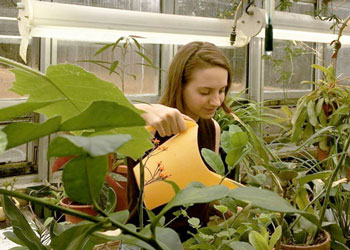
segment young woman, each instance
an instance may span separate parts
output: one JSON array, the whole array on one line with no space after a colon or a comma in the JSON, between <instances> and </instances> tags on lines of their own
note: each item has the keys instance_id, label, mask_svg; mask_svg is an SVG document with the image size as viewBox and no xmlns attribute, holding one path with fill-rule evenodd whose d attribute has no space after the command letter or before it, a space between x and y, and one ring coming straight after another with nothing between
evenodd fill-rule
<instances>
[{"instance_id":1,"label":"young woman","mask_svg":"<svg viewBox=\"0 0 350 250\"><path fill-rule=\"evenodd\" d=\"M171 135L181 132L186 129L185 123L185 119L194 120L199 125L198 132L198 141L199 149L206 148L219 152L220 127L213 117L216 111L220 107L227 111L229 110L224 102L231 85L232 74L228 61L220 49L213 44L205 42L191 42L180 49L175 56L172 61L168 71L168 81L164 93L161 98L159 104L137 104L136 107L145 111L143 117L148 125L153 126L157 131L155 136L162 143L169 139ZM128 193L130 216L130 222L137 223L138 218L137 204L138 194L138 189L132 169L133 163L129 160L128 181ZM209 209L208 204L196 204L187 210L189 216L199 218L204 225L209 221ZM187 218L178 218L169 225L180 233L180 238L184 241L187 237L187 231L190 230L187 223ZM172 212L170 212L166 219L170 219Z\"/></svg>"}]
</instances>

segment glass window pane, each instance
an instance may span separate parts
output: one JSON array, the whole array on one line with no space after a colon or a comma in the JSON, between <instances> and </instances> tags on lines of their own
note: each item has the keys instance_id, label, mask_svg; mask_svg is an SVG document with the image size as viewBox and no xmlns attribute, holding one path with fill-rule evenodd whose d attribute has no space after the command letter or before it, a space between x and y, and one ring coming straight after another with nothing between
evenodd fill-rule
<instances>
[{"instance_id":1,"label":"glass window pane","mask_svg":"<svg viewBox=\"0 0 350 250\"><path fill-rule=\"evenodd\" d=\"M244 48L226 49L221 48L225 55L228 59L230 62L231 67L232 71L232 83L231 92L239 92L243 90L246 86L245 81L246 83L246 66L247 68L246 59L246 55L247 51L245 47Z\"/></svg>"},{"instance_id":2,"label":"glass window pane","mask_svg":"<svg viewBox=\"0 0 350 250\"><path fill-rule=\"evenodd\" d=\"M313 15L314 11L314 4L312 3L306 3L290 1L275 1L275 9L278 11L284 11L293 13L304 14Z\"/></svg>"},{"instance_id":3,"label":"glass window pane","mask_svg":"<svg viewBox=\"0 0 350 250\"><path fill-rule=\"evenodd\" d=\"M17 15L18 11L14 5L11 1L0 1L0 56L4 57L23 63L23 61L19 55L19 50L20 38L17 23ZM12 83L15 79L13 73L9 71L7 66L0 64L0 99L8 99L19 98L20 96L8 90L12 85ZM31 40L28 48L27 65L37 69L38 67L38 55L34 56L33 53L33 46Z\"/></svg>"},{"instance_id":4,"label":"glass window pane","mask_svg":"<svg viewBox=\"0 0 350 250\"><path fill-rule=\"evenodd\" d=\"M77 42L62 41L58 41L57 56L58 54L57 63L63 63L67 62L79 65L85 69L96 74L99 77L107 81L115 83L125 94L130 95L152 94L157 96L158 92L158 70L148 66L144 66L144 64L149 64L146 59L136 53L136 45L124 52L119 46L112 51L112 47L95 56L95 53L103 46L97 44ZM146 55L155 65L159 66L159 45L146 44L140 52ZM115 73L109 74L109 70L91 62L81 62L82 61L89 60L102 61L111 63L117 60L119 61L116 71L118 74ZM112 64L103 63L97 63L108 67Z\"/></svg>"},{"instance_id":5,"label":"glass window pane","mask_svg":"<svg viewBox=\"0 0 350 250\"><path fill-rule=\"evenodd\" d=\"M279 92L283 91L285 92L293 90L306 90L310 89L310 85L304 84L300 84L301 81L312 79L312 70L311 66L313 62L313 55L312 44L303 42L291 41L274 40L273 47L273 51L271 56L263 55L264 63L264 91L272 91Z\"/></svg>"},{"instance_id":6,"label":"glass window pane","mask_svg":"<svg viewBox=\"0 0 350 250\"><path fill-rule=\"evenodd\" d=\"M235 3L231 0L213 0L209 1L205 0L176 0L176 5L175 14L184 15L194 16L211 17L219 17L221 13L225 13L232 10L235 5Z\"/></svg>"}]
</instances>

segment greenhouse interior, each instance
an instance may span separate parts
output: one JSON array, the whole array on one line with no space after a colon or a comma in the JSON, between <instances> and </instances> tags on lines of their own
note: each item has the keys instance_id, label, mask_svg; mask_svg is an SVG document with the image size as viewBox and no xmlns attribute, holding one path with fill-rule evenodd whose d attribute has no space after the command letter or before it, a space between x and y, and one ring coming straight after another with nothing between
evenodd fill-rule
<instances>
[{"instance_id":1,"label":"greenhouse interior","mask_svg":"<svg viewBox=\"0 0 350 250\"><path fill-rule=\"evenodd\" d=\"M105 249L188 250L192 249L233 250L350 249L350 0L24 0L0 0L0 249L59 250L100 250Z\"/></svg>"}]
</instances>

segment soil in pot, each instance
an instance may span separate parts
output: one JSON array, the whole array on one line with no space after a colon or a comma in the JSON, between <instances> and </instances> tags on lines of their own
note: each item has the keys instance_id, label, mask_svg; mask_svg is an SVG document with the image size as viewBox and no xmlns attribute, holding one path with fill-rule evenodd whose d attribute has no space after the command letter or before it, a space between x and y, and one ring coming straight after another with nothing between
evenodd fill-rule
<instances>
[{"instance_id":1,"label":"soil in pot","mask_svg":"<svg viewBox=\"0 0 350 250\"><path fill-rule=\"evenodd\" d=\"M280 249L283 250L330 250L331 240L330 235L327 231L323 230L319 235L315 241L315 244L311 246L299 245L287 245L282 243Z\"/></svg>"},{"instance_id":2,"label":"soil in pot","mask_svg":"<svg viewBox=\"0 0 350 250\"><path fill-rule=\"evenodd\" d=\"M60 201L60 205L65 207L79 211L93 216L96 216L98 213L94 210L92 205L86 205L78 204L72 201L69 197L65 197ZM74 224L81 222L83 219L67 214L65 214L65 218L67 222L68 221Z\"/></svg>"}]
</instances>

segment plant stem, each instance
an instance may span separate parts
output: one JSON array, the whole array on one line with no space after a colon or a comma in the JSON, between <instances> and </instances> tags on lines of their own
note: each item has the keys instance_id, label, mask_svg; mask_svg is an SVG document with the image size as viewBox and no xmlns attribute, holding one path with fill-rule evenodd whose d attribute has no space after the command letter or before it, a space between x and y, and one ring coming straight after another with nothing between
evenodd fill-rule
<instances>
[{"instance_id":1,"label":"plant stem","mask_svg":"<svg viewBox=\"0 0 350 250\"><path fill-rule=\"evenodd\" d=\"M333 172L328 181L326 189L325 199L324 199L320 214L320 223L322 223L324 219L329 199L331 189L334 181L338 172L342 166L344 160L347 155L348 154L342 154ZM350 139L347 139L343 150L344 152L348 152L349 147L350 143Z\"/></svg>"},{"instance_id":2,"label":"plant stem","mask_svg":"<svg viewBox=\"0 0 350 250\"><path fill-rule=\"evenodd\" d=\"M338 53L341 47L340 39L342 35L343 31L347 25L350 19L350 17L349 15L343 23L339 30L337 39L331 42L331 45L334 44L333 54L331 60L331 64L333 65L334 71L334 73L336 69L336 65L337 57Z\"/></svg>"},{"instance_id":3,"label":"plant stem","mask_svg":"<svg viewBox=\"0 0 350 250\"><path fill-rule=\"evenodd\" d=\"M4 189L0 189L0 194L9 195L7 196L16 197L22 199L42 205L51 209L55 211L58 211L75 216L77 216L85 220L88 220L94 222L102 222L106 221L102 218L100 218L83 213L78 211L60 206L46 201L40 198L35 197L25 194L17 192Z\"/></svg>"}]
</instances>

